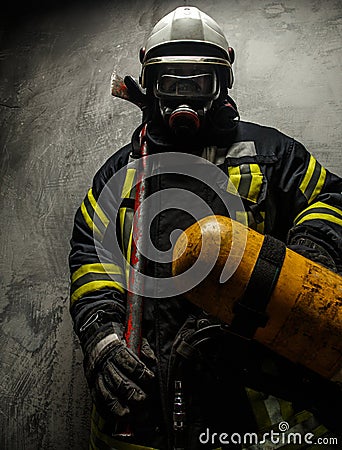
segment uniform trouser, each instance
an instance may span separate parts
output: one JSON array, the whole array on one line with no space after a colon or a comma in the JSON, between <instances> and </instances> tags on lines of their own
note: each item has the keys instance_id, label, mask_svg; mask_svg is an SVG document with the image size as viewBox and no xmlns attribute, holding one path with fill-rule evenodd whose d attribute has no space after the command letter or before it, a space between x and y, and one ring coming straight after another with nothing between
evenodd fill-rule
<instances>
[{"instance_id":1,"label":"uniform trouser","mask_svg":"<svg viewBox=\"0 0 342 450\"><path fill-rule=\"evenodd\" d=\"M342 442L342 438L334 436L323 425L318 423L312 414L307 411L303 411L293 414L290 402L281 401L274 396L268 396L266 400L262 394L252 390L249 391L256 417L259 421L259 427L261 430L261 437L265 431L272 429L279 432L279 423L287 423L289 426L289 433L299 433L302 437L309 432L313 434L315 443L321 438L320 444L307 445L303 438L300 445L292 443L283 445L272 445L272 443L259 444L242 446L244 450L257 450L273 448L276 449L298 450L300 449L311 450L319 448L321 450L335 450L341 446ZM89 450L161 450L143 445L132 444L120 441L103 432L104 428L105 422L97 412L95 408L93 408L91 424L91 428ZM276 403L280 408L281 415L276 418ZM276 423L270 426L272 417ZM217 447L213 450L222 450L221 447Z\"/></svg>"}]
</instances>

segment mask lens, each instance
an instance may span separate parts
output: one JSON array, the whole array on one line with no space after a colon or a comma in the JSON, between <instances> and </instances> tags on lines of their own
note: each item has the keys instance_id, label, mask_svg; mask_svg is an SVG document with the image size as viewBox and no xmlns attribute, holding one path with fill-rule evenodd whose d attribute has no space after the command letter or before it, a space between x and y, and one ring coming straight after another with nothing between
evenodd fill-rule
<instances>
[{"instance_id":1,"label":"mask lens","mask_svg":"<svg viewBox=\"0 0 342 450\"><path fill-rule=\"evenodd\" d=\"M155 91L156 97L167 97L171 96L184 97L197 97L213 98L216 93L216 75L214 71L207 70L207 68L200 67L196 69L184 66L180 67L170 67L163 70L158 76Z\"/></svg>"}]
</instances>

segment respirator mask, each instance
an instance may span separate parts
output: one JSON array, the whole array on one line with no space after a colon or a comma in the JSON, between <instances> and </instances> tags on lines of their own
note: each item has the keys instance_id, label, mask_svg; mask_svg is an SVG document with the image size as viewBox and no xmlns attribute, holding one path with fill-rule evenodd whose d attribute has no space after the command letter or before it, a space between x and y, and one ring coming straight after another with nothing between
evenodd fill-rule
<instances>
[{"instance_id":1,"label":"respirator mask","mask_svg":"<svg viewBox=\"0 0 342 450\"><path fill-rule=\"evenodd\" d=\"M212 65L191 62L172 62L166 63L165 60L158 67L154 87L154 95L158 100L160 112L164 122L174 133L177 137L188 138L194 136L205 122L207 113L210 109L214 100L219 96L220 91L218 79L215 69Z\"/></svg>"}]
</instances>

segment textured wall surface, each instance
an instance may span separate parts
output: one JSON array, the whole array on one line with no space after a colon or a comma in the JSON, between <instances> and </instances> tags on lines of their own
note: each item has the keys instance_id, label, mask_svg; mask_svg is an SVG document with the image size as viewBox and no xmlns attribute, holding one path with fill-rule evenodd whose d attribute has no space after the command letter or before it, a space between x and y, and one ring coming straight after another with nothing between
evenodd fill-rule
<instances>
[{"instance_id":1,"label":"textured wall surface","mask_svg":"<svg viewBox=\"0 0 342 450\"><path fill-rule=\"evenodd\" d=\"M11 11L11 17L1 19L0 78L0 212L0 274L0 449L5 450L39 450L87 449L89 399L83 375L81 352L74 337L68 311L68 276L67 259L73 216L87 189L95 172L109 156L128 140L140 118L140 112L133 106L110 96L110 76L114 67L119 73L137 76L139 71L138 52L152 24L183 1L125 1L120 3L115 0L66 4L43 9L41 5L32 10ZM238 103L242 118L278 128L301 141L328 169L342 175L342 135L340 127L342 116L341 57L342 3L338 0L285 0L281 2L238 0L195 0L190 4L200 7L220 23L237 55L235 66L235 85L231 93Z\"/></svg>"}]
</instances>

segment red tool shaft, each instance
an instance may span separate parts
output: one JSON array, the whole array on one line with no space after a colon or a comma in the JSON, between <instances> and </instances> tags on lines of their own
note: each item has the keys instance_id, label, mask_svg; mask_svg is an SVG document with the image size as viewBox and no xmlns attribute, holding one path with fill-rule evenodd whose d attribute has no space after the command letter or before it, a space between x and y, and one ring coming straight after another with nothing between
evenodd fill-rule
<instances>
[{"instance_id":1,"label":"red tool shaft","mask_svg":"<svg viewBox=\"0 0 342 450\"><path fill-rule=\"evenodd\" d=\"M143 273L144 259L140 251L144 246L145 232L147 224L146 216L146 212L143 204L147 194L146 179L147 158L148 158L147 146L145 137L146 129L146 124L141 133L140 139L141 143L141 156L139 160L139 168L137 177L133 224L133 231L131 251L131 270L130 270L127 294L127 304L126 327L125 337L127 345L138 355L140 351L141 337L141 327L143 304L143 296L136 292L143 292L142 280L139 274Z\"/></svg>"}]
</instances>

